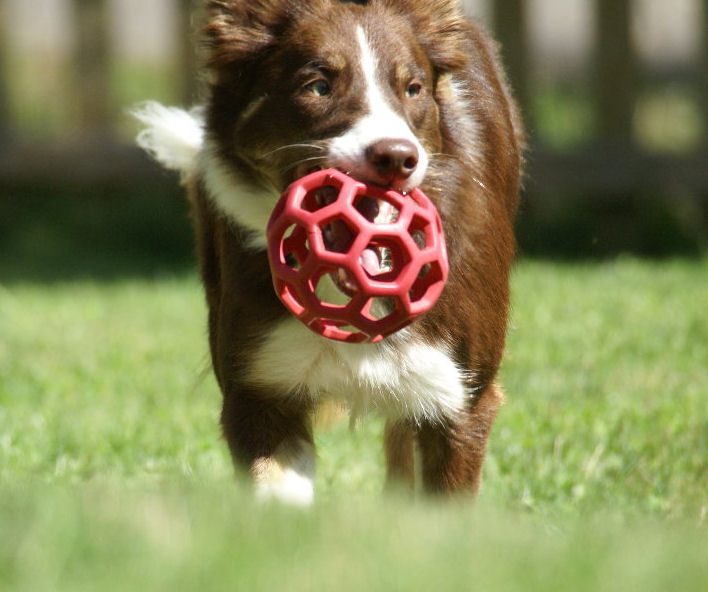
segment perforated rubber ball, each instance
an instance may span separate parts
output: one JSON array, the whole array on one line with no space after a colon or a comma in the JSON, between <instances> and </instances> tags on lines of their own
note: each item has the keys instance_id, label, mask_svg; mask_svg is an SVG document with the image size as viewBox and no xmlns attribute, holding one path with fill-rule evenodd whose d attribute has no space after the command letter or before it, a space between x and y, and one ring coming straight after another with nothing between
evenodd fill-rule
<instances>
[{"instance_id":1,"label":"perforated rubber ball","mask_svg":"<svg viewBox=\"0 0 708 592\"><path fill-rule=\"evenodd\" d=\"M406 194L358 181L334 168L312 173L296 181L284 192L273 211L267 227L268 255L275 291L285 306L310 329L327 338L351 343L376 342L406 326L433 306L443 289L449 268L442 226L438 212L430 200L417 188Z\"/></svg>"}]
</instances>

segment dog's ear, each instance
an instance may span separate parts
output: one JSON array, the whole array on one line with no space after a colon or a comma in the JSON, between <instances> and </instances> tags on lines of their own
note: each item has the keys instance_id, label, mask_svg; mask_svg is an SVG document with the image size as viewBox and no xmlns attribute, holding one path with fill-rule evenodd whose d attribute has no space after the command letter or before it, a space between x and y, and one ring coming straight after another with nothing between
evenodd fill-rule
<instances>
[{"instance_id":1,"label":"dog's ear","mask_svg":"<svg viewBox=\"0 0 708 592\"><path fill-rule=\"evenodd\" d=\"M462 11L459 0L428 0L424 2L417 0L396 0L395 4L407 11L412 19L419 39L430 59L438 71L452 71L464 67L468 60L468 54L466 47L469 37L469 21Z\"/></svg>"},{"instance_id":2,"label":"dog's ear","mask_svg":"<svg viewBox=\"0 0 708 592\"><path fill-rule=\"evenodd\" d=\"M289 20L286 0L206 0L207 22L203 30L203 34L208 50L208 65L213 68L225 67L242 61L256 55L272 44L277 37L279 31Z\"/></svg>"}]
</instances>

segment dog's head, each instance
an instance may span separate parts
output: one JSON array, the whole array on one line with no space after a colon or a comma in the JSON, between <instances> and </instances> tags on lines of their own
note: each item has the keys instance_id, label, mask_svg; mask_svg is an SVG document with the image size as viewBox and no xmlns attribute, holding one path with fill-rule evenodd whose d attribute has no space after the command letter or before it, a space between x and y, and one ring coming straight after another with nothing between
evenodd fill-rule
<instances>
[{"instance_id":1,"label":"dog's head","mask_svg":"<svg viewBox=\"0 0 708 592\"><path fill-rule=\"evenodd\" d=\"M440 75L466 65L465 22L455 0L210 0L209 21L205 29L210 77L210 97L206 118L205 180L218 202L244 226L261 234L278 195L295 179L315 169L335 167L358 178L404 191L423 184L442 141L437 97ZM236 185L241 194L240 204L230 203L228 195Z\"/></svg>"}]
</instances>

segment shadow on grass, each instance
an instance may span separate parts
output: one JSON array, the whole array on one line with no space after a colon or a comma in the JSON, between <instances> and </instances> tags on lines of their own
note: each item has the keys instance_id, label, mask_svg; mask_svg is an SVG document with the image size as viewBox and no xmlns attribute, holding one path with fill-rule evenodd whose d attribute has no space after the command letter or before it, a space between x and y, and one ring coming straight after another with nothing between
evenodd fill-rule
<instances>
[{"instance_id":1,"label":"shadow on grass","mask_svg":"<svg viewBox=\"0 0 708 592\"><path fill-rule=\"evenodd\" d=\"M182 273L195 268L193 240L187 200L175 180L170 178L142 184L104 184L96 186L54 187L47 184L34 184L30 186L0 186L0 283L8 284L22 282L48 283L86 279L109 281L126 277L150 277L156 275Z\"/></svg>"},{"instance_id":2,"label":"shadow on grass","mask_svg":"<svg viewBox=\"0 0 708 592\"><path fill-rule=\"evenodd\" d=\"M708 247L708 196L671 196L619 193L559 195L529 193L523 197L516 228L520 253L525 256L561 260L601 260L624 254L650 259L680 257L700 257Z\"/></svg>"},{"instance_id":3,"label":"shadow on grass","mask_svg":"<svg viewBox=\"0 0 708 592\"><path fill-rule=\"evenodd\" d=\"M108 281L128 277L150 277L195 271L194 243L187 201L174 176L164 174L146 177L141 183L129 178L122 182L71 187L37 183L9 186L0 182L0 283L7 284L22 282L45 283L86 279ZM596 260L624 254L653 258L681 256L700 256L706 249L708 199L685 202L652 199L645 196L542 196L530 194L524 196L517 223L519 250L522 256L567 260Z\"/></svg>"}]
</instances>

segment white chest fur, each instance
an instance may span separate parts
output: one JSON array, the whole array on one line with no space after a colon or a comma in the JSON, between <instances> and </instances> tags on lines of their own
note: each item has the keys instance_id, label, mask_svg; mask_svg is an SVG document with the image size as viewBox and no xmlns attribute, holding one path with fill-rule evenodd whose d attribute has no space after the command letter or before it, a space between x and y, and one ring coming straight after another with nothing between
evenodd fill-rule
<instances>
[{"instance_id":1,"label":"white chest fur","mask_svg":"<svg viewBox=\"0 0 708 592\"><path fill-rule=\"evenodd\" d=\"M337 398L348 404L356 415L377 409L390 417L437 421L455 413L463 407L466 397L462 371L458 368L442 345L434 346L420 342L410 342L407 330L378 344L349 344L328 340L313 333L293 317L280 323L269 335L255 354L249 379L256 384L287 396L304 391L316 400L329 397Z\"/></svg>"}]
</instances>

